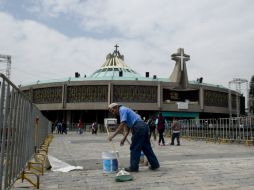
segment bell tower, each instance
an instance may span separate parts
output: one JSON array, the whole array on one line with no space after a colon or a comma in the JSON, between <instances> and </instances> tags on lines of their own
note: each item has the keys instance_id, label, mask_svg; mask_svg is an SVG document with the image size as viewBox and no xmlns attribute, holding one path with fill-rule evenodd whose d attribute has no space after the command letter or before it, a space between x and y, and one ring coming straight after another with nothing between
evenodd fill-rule
<instances>
[{"instance_id":1,"label":"bell tower","mask_svg":"<svg viewBox=\"0 0 254 190\"><path fill-rule=\"evenodd\" d=\"M190 56L184 53L184 49L183 48L179 48L177 51L177 53L172 54L171 57L172 60L176 61L174 69L172 73L171 74L170 78L171 82L175 82L178 83L181 88L187 88L188 84L188 78L186 65L186 61L188 61L190 60Z\"/></svg>"}]
</instances>

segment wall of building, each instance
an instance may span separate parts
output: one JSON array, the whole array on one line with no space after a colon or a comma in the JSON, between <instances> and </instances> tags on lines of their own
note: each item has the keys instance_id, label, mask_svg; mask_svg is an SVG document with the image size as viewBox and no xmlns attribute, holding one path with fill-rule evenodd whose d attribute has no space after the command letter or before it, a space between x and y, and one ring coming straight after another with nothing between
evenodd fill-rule
<instances>
[{"instance_id":1,"label":"wall of building","mask_svg":"<svg viewBox=\"0 0 254 190\"><path fill-rule=\"evenodd\" d=\"M132 108L132 109L142 111L144 115L148 115L154 112L162 111L165 112L175 112L202 113L201 115L207 115L203 113L207 113L212 116L213 112L218 117L218 114L229 115L229 100L228 89L218 87L202 85L190 85L188 89L178 89L175 83L156 81L132 81L73 81L44 84L38 84L21 88L45 114L51 113L55 115L54 117L66 117L70 120L76 120L77 116L75 114L82 115L82 112L92 113L92 116L97 111L99 116L95 114L95 118L103 116L107 116L107 112L108 104L112 102L117 102ZM231 99L232 113L236 115L235 100L236 96L233 91Z\"/></svg>"}]
</instances>

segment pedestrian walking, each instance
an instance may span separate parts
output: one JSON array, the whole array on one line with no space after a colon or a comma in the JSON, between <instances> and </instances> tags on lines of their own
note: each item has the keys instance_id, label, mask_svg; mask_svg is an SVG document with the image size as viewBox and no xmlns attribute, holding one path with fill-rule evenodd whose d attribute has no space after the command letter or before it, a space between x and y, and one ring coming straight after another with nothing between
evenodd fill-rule
<instances>
[{"instance_id":1,"label":"pedestrian walking","mask_svg":"<svg viewBox=\"0 0 254 190\"><path fill-rule=\"evenodd\" d=\"M162 117L162 113L160 113L159 112L158 117L156 121L157 128L159 135L158 145L161 145L165 146L165 142L164 138L163 134L164 136L165 126L165 120L163 116ZM162 141L162 144L161 143Z\"/></svg>"},{"instance_id":2,"label":"pedestrian walking","mask_svg":"<svg viewBox=\"0 0 254 190\"><path fill-rule=\"evenodd\" d=\"M78 129L78 133L81 134L83 134L84 126L84 125L81 119L79 119L79 123L77 125Z\"/></svg>"},{"instance_id":3,"label":"pedestrian walking","mask_svg":"<svg viewBox=\"0 0 254 190\"><path fill-rule=\"evenodd\" d=\"M67 134L67 124L65 120L63 118L62 123L62 135L63 133Z\"/></svg>"},{"instance_id":4,"label":"pedestrian walking","mask_svg":"<svg viewBox=\"0 0 254 190\"><path fill-rule=\"evenodd\" d=\"M61 121L58 121L57 126L57 132L58 134L62 134L62 125Z\"/></svg>"},{"instance_id":5,"label":"pedestrian walking","mask_svg":"<svg viewBox=\"0 0 254 190\"><path fill-rule=\"evenodd\" d=\"M92 135L93 134L97 135L98 125L98 123L97 122L93 122L91 126L92 131Z\"/></svg>"},{"instance_id":6,"label":"pedestrian walking","mask_svg":"<svg viewBox=\"0 0 254 190\"><path fill-rule=\"evenodd\" d=\"M155 121L156 121L154 116L151 116L151 117L148 121L147 123L149 127L149 131L150 129L149 134L150 140L151 138L152 134L154 139L156 142L156 126Z\"/></svg>"},{"instance_id":7,"label":"pedestrian walking","mask_svg":"<svg viewBox=\"0 0 254 190\"><path fill-rule=\"evenodd\" d=\"M174 119L172 125L172 131L171 144L169 145L174 145L175 137L177 140L177 146L180 146L180 136L181 126L177 119Z\"/></svg>"}]
</instances>

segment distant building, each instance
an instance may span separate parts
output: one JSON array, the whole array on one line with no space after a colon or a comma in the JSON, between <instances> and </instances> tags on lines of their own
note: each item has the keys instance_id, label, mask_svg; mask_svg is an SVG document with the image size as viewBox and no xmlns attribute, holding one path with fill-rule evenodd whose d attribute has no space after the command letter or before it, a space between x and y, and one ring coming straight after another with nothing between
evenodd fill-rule
<instances>
[{"instance_id":1,"label":"distant building","mask_svg":"<svg viewBox=\"0 0 254 190\"><path fill-rule=\"evenodd\" d=\"M150 67L146 67L147 71L143 77L134 70L126 65L124 61L124 56L119 52L117 44L116 49L111 53L106 56L106 61L99 69L89 76L81 77L79 73L75 73L75 77L49 82L38 81L34 84L21 87L21 88L50 120L65 119L70 123L75 122L82 118L84 122L96 122L103 123L104 118L111 116L107 109L110 102L116 102L127 106L137 110L141 116L147 118L151 115L160 112L170 120L174 117L183 118L208 118L229 117L229 107L232 106L232 116L236 115L236 98L241 96L234 91L231 91L231 96L229 99L229 89L219 85L215 85L204 83L202 77L194 81L189 81L188 79L186 63L191 57L184 53L184 49L180 48L177 52L171 55L171 59L175 61L175 67L169 78L164 78L154 75L152 77L148 71Z\"/></svg>"}]
</instances>

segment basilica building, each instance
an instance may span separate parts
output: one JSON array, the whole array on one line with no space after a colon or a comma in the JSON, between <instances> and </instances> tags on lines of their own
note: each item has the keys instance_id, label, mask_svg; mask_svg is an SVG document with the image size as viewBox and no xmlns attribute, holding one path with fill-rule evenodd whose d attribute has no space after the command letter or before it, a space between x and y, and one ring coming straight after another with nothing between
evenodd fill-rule
<instances>
[{"instance_id":1,"label":"basilica building","mask_svg":"<svg viewBox=\"0 0 254 190\"><path fill-rule=\"evenodd\" d=\"M169 120L175 117L183 119L194 118L226 118L232 115L236 115L238 109L244 105L237 106L237 102L241 103L242 96L238 93L220 85L204 83L202 77L195 80L189 80L186 63L191 57L185 53L183 48L179 48L176 53L171 54L171 58L175 63L173 71L168 71L172 74L166 78L154 75L151 77L149 72L145 72L143 76L138 73L127 65L124 60L124 55L121 54L116 44L114 51L108 54L105 61L100 68L89 76L80 77L78 72L73 78L60 79L53 82L40 81L33 84L21 87L21 90L35 103L47 118L53 121L63 119L70 123L77 122L80 118L87 123L96 121L103 124L103 119L110 116L108 110L108 105L114 101L138 111L141 116L147 118L160 112Z\"/></svg>"}]
</instances>

